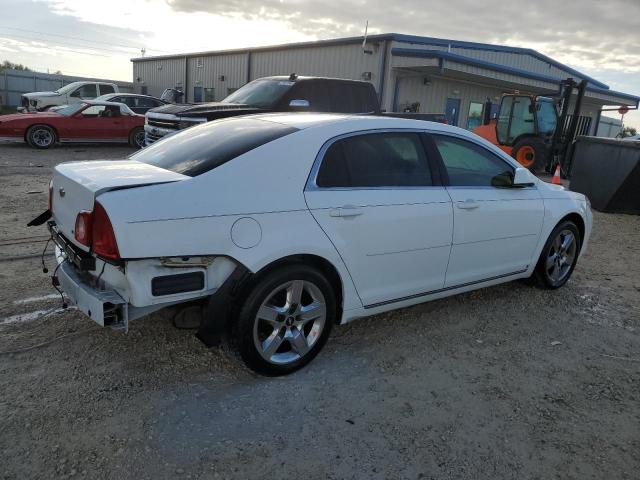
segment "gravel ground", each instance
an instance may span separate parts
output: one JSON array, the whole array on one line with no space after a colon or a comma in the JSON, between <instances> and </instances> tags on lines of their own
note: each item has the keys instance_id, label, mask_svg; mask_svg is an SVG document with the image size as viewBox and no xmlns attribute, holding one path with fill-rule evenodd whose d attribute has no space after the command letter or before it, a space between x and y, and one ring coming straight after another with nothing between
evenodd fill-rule
<instances>
[{"instance_id":1,"label":"gravel ground","mask_svg":"<svg viewBox=\"0 0 640 480\"><path fill-rule=\"evenodd\" d=\"M270 379L253 376L218 349L207 350L188 330L176 330L162 313L133 322L127 335L97 328L70 308L33 321L18 321L61 306L39 264L45 229L25 229L25 223L46 208L46 191L52 165L72 159L124 158L131 150L117 147L63 147L42 153L19 145L0 145L0 300L0 351L26 348L68 334L53 343L19 353L0 355L0 479L52 478L135 479L190 478L316 478L551 479L638 479L640 464L640 217L596 213L592 244L566 287L550 293L516 282L381 315L335 328L325 350L305 369L286 378Z\"/></svg>"}]
</instances>

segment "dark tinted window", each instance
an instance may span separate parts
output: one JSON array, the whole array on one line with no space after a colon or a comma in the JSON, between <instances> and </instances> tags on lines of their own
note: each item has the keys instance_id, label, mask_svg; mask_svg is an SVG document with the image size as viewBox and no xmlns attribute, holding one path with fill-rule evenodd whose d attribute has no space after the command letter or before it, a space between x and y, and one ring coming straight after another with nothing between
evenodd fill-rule
<instances>
[{"instance_id":1,"label":"dark tinted window","mask_svg":"<svg viewBox=\"0 0 640 480\"><path fill-rule=\"evenodd\" d=\"M113 86L108 84L100 84L100 95L108 94L111 93L115 93L115 90Z\"/></svg>"},{"instance_id":2,"label":"dark tinted window","mask_svg":"<svg viewBox=\"0 0 640 480\"><path fill-rule=\"evenodd\" d=\"M300 81L293 86L284 99L286 108L291 100L307 100L309 103L308 111L319 112L331 112L330 93L327 83L322 81Z\"/></svg>"},{"instance_id":3,"label":"dark tinted window","mask_svg":"<svg viewBox=\"0 0 640 480\"><path fill-rule=\"evenodd\" d=\"M253 149L296 131L296 128L272 122L245 118L232 118L207 123L189 128L157 142L130 157L131 159L190 176L196 176L211 170Z\"/></svg>"},{"instance_id":4,"label":"dark tinted window","mask_svg":"<svg viewBox=\"0 0 640 480\"><path fill-rule=\"evenodd\" d=\"M513 173L513 168L499 157L480 146L468 141L453 137L441 135L433 135L438 150L441 156L449 177L450 185L455 186L491 186L493 178L499 175L508 175Z\"/></svg>"},{"instance_id":5,"label":"dark tinted window","mask_svg":"<svg viewBox=\"0 0 640 480\"><path fill-rule=\"evenodd\" d=\"M346 187L427 186L432 185L432 179L423 147L418 134L412 133L390 133L367 134L350 137L334 142L325 154L316 181L318 187Z\"/></svg>"},{"instance_id":6,"label":"dark tinted window","mask_svg":"<svg viewBox=\"0 0 640 480\"><path fill-rule=\"evenodd\" d=\"M328 81L329 93L329 97L331 101L331 112L340 113L367 113L375 111L375 107L372 101L370 87L366 84L361 84L344 82Z\"/></svg>"}]
</instances>

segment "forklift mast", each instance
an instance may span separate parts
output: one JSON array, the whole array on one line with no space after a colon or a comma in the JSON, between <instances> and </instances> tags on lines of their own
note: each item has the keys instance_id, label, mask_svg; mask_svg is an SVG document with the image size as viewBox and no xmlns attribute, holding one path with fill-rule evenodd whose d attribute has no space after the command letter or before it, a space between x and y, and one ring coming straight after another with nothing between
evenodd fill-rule
<instances>
[{"instance_id":1,"label":"forklift mast","mask_svg":"<svg viewBox=\"0 0 640 480\"><path fill-rule=\"evenodd\" d=\"M568 78L560 82L559 92L560 96L560 104L559 119L554 133L547 163L547 171L552 172L556 165L560 165L561 172L564 177L568 177L571 169L572 157L574 142L576 136L581 106L587 84L587 80L583 80L578 83L572 78ZM572 96L575 89L577 96L571 113L569 112ZM568 115L571 115L571 122L568 128L565 128Z\"/></svg>"}]
</instances>

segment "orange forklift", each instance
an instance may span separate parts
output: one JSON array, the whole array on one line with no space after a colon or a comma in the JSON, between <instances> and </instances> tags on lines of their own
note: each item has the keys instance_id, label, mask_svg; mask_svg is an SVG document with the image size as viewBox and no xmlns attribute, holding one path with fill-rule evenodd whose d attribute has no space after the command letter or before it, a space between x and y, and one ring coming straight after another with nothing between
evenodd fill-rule
<instances>
[{"instance_id":1,"label":"orange forklift","mask_svg":"<svg viewBox=\"0 0 640 480\"><path fill-rule=\"evenodd\" d=\"M517 93L503 95L497 119L490 119L491 105L489 99L485 105L483 124L475 129L474 133L486 139L513 157L522 165L535 173L542 170L550 172L559 164L564 177L570 170L571 152L577 129L580 109L587 83L586 81L576 82L572 77L560 82L559 92L555 98L549 97L525 95ZM578 90L573 110L569 114L569 107L574 90ZM570 114L571 118L571 124L567 126L567 118Z\"/></svg>"}]
</instances>

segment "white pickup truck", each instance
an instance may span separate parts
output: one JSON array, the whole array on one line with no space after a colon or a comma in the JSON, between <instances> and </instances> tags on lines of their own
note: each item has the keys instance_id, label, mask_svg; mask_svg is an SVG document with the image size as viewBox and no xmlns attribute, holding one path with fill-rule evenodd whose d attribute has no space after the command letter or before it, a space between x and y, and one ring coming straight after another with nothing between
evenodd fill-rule
<instances>
[{"instance_id":1,"label":"white pickup truck","mask_svg":"<svg viewBox=\"0 0 640 480\"><path fill-rule=\"evenodd\" d=\"M53 106L62 105L66 105L96 98L102 95L119 92L118 85L111 83L84 81L78 81L66 85L55 91L45 92L35 92L23 94L21 98L21 105L17 110L21 112L45 111Z\"/></svg>"}]
</instances>

